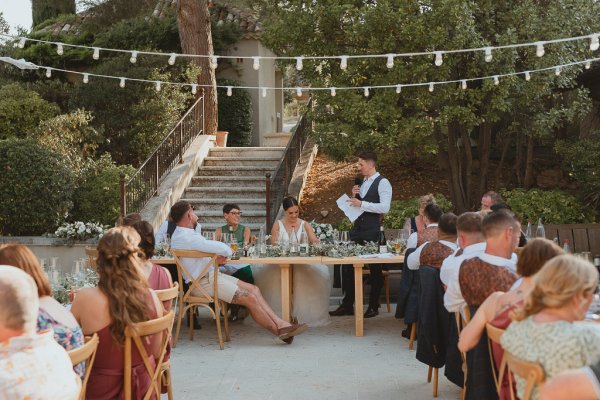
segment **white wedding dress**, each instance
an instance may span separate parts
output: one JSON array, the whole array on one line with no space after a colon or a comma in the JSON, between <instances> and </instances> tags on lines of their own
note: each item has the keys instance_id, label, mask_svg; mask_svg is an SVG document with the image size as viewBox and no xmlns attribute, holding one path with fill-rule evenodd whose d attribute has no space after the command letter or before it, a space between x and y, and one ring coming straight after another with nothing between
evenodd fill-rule
<instances>
[{"instance_id":1,"label":"white wedding dress","mask_svg":"<svg viewBox=\"0 0 600 400\"><path fill-rule=\"evenodd\" d=\"M292 298L292 316L297 318L300 323L305 323L311 327L324 326L330 322L329 309L329 302L331 286L329 266L323 265L293 265L292 270L293 291ZM280 267L276 265L253 265L252 267L255 283L260 289L265 299L277 314L281 316L281 286ZM278 220L279 226L278 244L289 240L289 235L282 222ZM296 232L299 239L304 228L304 221L300 220L300 227Z\"/></svg>"}]
</instances>

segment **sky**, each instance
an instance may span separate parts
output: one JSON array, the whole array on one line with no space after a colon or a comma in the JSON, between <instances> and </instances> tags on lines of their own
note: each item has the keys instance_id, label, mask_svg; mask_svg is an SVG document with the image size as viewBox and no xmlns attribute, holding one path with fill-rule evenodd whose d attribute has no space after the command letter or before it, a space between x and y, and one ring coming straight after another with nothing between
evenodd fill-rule
<instances>
[{"instance_id":1,"label":"sky","mask_svg":"<svg viewBox=\"0 0 600 400\"><path fill-rule=\"evenodd\" d=\"M11 28L10 34L17 34L16 29L18 25L24 28L28 31L30 30L32 22L31 7L31 0L0 0L0 10L3 14L4 19L8 22Z\"/></svg>"}]
</instances>

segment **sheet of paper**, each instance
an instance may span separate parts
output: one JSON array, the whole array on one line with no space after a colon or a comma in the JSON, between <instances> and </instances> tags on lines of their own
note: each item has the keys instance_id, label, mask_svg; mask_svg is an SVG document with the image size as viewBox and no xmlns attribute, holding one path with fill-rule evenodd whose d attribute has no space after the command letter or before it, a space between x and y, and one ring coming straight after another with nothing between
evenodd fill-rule
<instances>
[{"instance_id":1,"label":"sheet of paper","mask_svg":"<svg viewBox=\"0 0 600 400\"><path fill-rule=\"evenodd\" d=\"M348 217L351 222L353 222L364 212L358 207L352 206L349 202L350 198L347 194L343 194L341 197L336 200L338 206L344 213Z\"/></svg>"}]
</instances>

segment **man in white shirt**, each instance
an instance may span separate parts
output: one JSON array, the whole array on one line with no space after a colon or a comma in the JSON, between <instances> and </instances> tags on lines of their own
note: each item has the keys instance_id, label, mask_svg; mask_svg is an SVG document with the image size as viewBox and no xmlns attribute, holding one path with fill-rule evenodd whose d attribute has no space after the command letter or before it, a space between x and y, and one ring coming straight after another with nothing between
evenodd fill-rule
<instances>
[{"instance_id":1,"label":"man in white shirt","mask_svg":"<svg viewBox=\"0 0 600 400\"><path fill-rule=\"evenodd\" d=\"M233 276L222 274L211 267L210 272L198 282L209 295L214 295L214 274L218 273L219 291L219 299L230 303L244 306L249 310L252 317L258 324L276 335L286 343L291 344L293 337L305 331L307 327L305 324L291 324L278 317L267 303L256 286L239 280ZM170 213L172 219L177 225L171 239L171 248L183 250L195 250L219 255L219 263L225 262L227 257L231 256L232 252L229 246L221 242L207 240L200 234L194 231L198 218L190 204L184 201L179 201L172 206ZM210 259L206 258L201 259L183 258L182 262L192 276L183 276L187 283L200 274Z\"/></svg>"},{"instance_id":2,"label":"man in white shirt","mask_svg":"<svg viewBox=\"0 0 600 400\"><path fill-rule=\"evenodd\" d=\"M36 327L39 305L37 288L33 278L19 268L2 265L0 269L0 399L77 399L81 388L81 381L74 371L68 354L54 339L52 330L46 330L36 334Z\"/></svg>"},{"instance_id":3,"label":"man in white shirt","mask_svg":"<svg viewBox=\"0 0 600 400\"><path fill-rule=\"evenodd\" d=\"M407 267L412 270L418 270L421 265L428 265L437 268L441 268L443 258L457 250L456 237L456 222L457 218L455 214L451 213L444 213L439 221L438 228L438 241L426 241L407 257ZM436 246L435 253L428 252L427 260L423 260L422 254L424 249L430 244Z\"/></svg>"}]
</instances>

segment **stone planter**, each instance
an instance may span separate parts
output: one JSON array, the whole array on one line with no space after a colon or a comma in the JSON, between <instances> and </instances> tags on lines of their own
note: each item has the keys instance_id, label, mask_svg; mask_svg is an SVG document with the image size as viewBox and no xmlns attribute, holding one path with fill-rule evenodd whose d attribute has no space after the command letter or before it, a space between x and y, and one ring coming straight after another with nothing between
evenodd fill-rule
<instances>
[{"instance_id":1,"label":"stone planter","mask_svg":"<svg viewBox=\"0 0 600 400\"><path fill-rule=\"evenodd\" d=\"M217 131L216 134L216 147L226 147L227 145L228 131Z\"/></svg>"}]
</instances>

